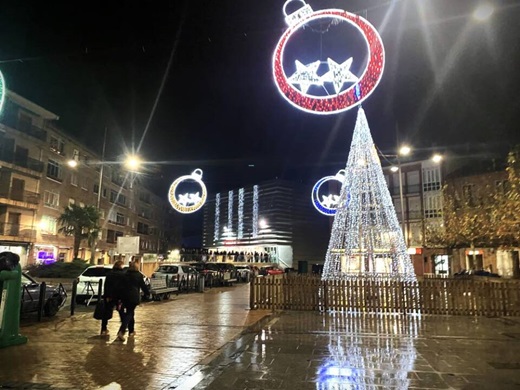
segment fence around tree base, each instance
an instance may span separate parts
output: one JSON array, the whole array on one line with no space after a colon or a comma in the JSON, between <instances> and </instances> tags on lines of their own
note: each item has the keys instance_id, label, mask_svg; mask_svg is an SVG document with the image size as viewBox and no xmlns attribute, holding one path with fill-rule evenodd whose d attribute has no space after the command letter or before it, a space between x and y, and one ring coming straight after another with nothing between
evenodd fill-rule
<instances>
[{"instance_id":1,"label":"fence around tree base","mask_svg":"<svg viewBox=\"0 0 520 390\"><path fill-rule=\"evenodd\" d=\"M503 280L430 279L413 282L407 282L392 280L370 280L364 279L352 280L322 281L319 276L307 275L286 275L280 276L257 277L251 280L250 291L250 309L326 311L350 311L354 312L455 315L510 316L520 316L520 282Z\"/></svg>"}]
</instances>

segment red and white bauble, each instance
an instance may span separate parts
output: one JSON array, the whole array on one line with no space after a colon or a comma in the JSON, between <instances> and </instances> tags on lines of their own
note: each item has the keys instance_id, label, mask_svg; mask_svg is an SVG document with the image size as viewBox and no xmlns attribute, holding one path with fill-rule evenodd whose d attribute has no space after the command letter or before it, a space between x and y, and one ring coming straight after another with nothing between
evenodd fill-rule
<instances>
[{"instance_id":1,"label":"red and white bauble","mask_svg":"<svg viewBox=\"0 0 520 390\"><path fill-rule=\"evenodd\" d=\"M276 47L273 58L273 72L275 83L283 97L296 107L304 111L317 114L332 114L348 110L358 105L371 95L381 79L384 67L385 57L382 39L375 28L365 19L357 15L338 9L330 9L315 11L302 0L288 0L284 5L285 20L289 24L289 28L284 32ZM295 33L302 29L310 23L322 19L332 19L341 22L346 22L357 29L364 39L368 52L368 60L365 68L359 76L350 71L350 67L355 59L351 58L340 64L333 58L324 59L320 58L308 63L295 59L295 72L288 75L283 65L285 48ZM313 86L323 86L330 82L327 95L314 95L309 93L309 88ZM303 7L288 15L285 11L287 5L294 1L302 3ZM322 63L328 65L328 71L320 75L318 69ZM340 41L337 46L342 47Z\"/></svg>"}]
</instances>

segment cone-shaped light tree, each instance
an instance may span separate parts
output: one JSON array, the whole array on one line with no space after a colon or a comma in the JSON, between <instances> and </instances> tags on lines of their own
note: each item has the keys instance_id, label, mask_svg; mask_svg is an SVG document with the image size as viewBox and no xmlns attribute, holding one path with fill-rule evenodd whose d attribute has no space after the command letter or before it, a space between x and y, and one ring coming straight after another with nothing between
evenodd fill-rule
<instances>
[{"instance_id":1,"label":"cone-shaped light tree","mask_svg":"<svg viewBox=\"0 0 520 390\"><path fill-rule=\"evenodd\" d=\"M334 220L323 272L322 279L330 280L362 278L377 279L390 279L415 282L416 278L411 261L383 173L377 151L373 142L367 120L363 109L359 108L351 146L346 167L346 177L341 190L339 205Z\"/></svg>"}]
</instances>

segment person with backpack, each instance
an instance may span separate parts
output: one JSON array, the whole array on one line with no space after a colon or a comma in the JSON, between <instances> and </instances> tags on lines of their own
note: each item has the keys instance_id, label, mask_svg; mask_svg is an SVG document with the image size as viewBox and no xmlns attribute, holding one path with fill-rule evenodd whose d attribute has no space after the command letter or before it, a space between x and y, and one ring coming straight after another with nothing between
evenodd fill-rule
<instances>
[{"instance_id":1,"label":"person with backpack","mask_svg":"<svg viewBox=\"0 0 520 390\"><path fill-rule=\"evenodd\" d=\"M107 275L105 281L104 294L103 298L105 302L105 314L101 321L101 336L108 336L109 332L107 328L109 319L111 319L114 308L118 310L120 317L122 323L123 319L120 308L124 293L127 289L126 284L127 282L125 273L123 269L123 260L119 260L114 263L112 270Z\"/></svg>"},{"instance_id":2,"label":"person with backpack","mask_svg":"<svg viewBox=\"0 0 520 390\"><path fill-rule=\"evenodd\" d=\"M122 323L117 335L117 338L121 341L125 341L125 333L128 328L130 338L135 337L135 320L134 318L135 308L139 305L141 296L140 291L142 289L146 297L150 295L149 290L145 283L143 276L139 270L139 265L138 261L134 261L129 264L128 270L125 272L126 282L126 289L122 298L122 308L120 312Z\"/></svg>"}]
</instances>

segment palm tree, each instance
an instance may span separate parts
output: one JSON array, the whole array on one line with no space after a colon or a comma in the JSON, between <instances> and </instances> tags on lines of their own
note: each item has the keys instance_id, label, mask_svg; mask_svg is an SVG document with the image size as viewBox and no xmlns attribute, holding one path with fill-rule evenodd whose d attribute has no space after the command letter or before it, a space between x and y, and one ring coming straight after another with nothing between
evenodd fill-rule
<instances>
[{"instance_id":1,"label":"palm tree","mask_svg":"<svg viewBox=\"0 0 520 390\"><path fill-rule=\"evenodd\" d=\"M99 224L100 214L96 207L90 205L82 207L74 204L72 204L65 208L64 213L58 218L58 222L61 226L59 232L69 236L73 236L74 240L73 250L74 258L78 258L79 248L82 240L86 239L90 245L98 236L100 228Z\"/></svg>"}]
</instances>

